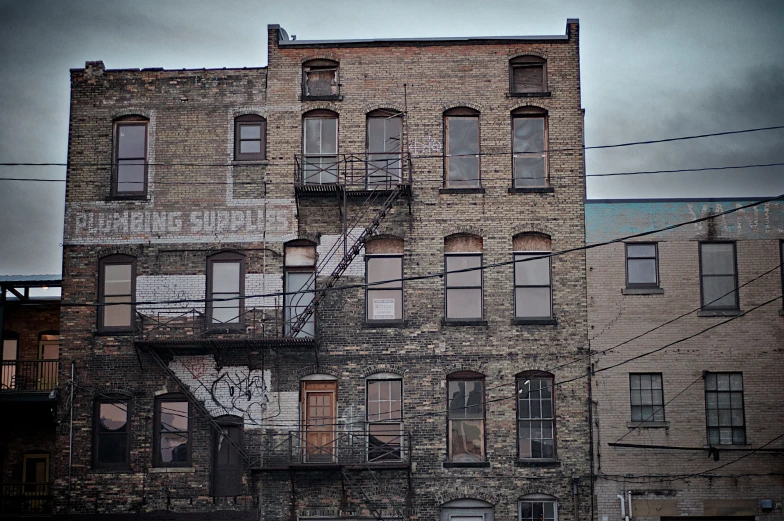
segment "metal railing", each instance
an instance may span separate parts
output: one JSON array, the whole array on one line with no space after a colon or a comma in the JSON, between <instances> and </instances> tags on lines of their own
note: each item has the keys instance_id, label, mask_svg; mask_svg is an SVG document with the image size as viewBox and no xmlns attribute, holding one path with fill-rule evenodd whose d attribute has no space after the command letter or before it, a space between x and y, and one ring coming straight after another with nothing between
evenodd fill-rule
<instances>
[{"instance_id":1,"label":"metal railing","mask_svg":"<svg viewBox=\"0 0 784 521\"><path fill-rule=\"evenodd\" d=\"M329 465L384 466L404 467L410 465L411 445L411 438L409 433L399 430L370 434L366 432L346 432L327 430L320 426L311 426L301 430L285 432L267 432L262 437L261 457L259 465L261 469L285 468L292 465L317 466Z\"/></svg>"},{"instance_id":2,"label":"metal railing","mask_svg":"<svg viewBox=\"0 0 784 521\"><path fill-rule=\"evenodd\" d=\"M324 155L295 155L295 183L297 187L339 186L355 190L390 190L399 185L412 185L412 172L410 154L406 153L369 153L365 155L346 154Z\"/></svg>"},{"instance_id":3,"label":"metal railing","mask_svg":"<svg viewBox=\"0 0 784 521\"><path fill-rule=\"evenodd\" d=\"M52 513L52 506L53 498L51 492L50 484L42 482L25 483L17 482L5 482L0 484L0 516L48 515Z\"/></svg>"},{"instance_id":4,"label":"metal railing","mask_svg":"<svg viewBox=\"0 0 784 521\"><path fill-rule=\"evenodd\" d=\"M34 359L30 360L3 360L0 376L0 392L19 391L38 391L47 392L56 388L58 383L59 360L43 359Z\"/></svg>"}]
</instances>

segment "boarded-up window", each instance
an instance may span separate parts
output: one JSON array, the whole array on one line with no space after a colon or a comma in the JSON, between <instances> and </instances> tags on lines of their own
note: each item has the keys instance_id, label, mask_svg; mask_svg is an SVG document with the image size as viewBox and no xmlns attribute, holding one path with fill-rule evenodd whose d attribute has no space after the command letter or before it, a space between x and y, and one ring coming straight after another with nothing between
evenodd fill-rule
<instances>
[{"instance_id":1,"label":"boarded-up window","mask_svg":"<svg viewBox=\"0 0 784 521\"><path fill-rule=\"evenodd\" d=\"M526 107L512 112L513 136L513 156L514 184L515 188L538 187L544 187L548 185L547 122L546 112L535 108Z\"/></svg>"},{"instance_id":2,"label":"boarded-up window","mask_svg":"<svg viewBox=\"0 0 784 521\"><path fill-rule=\"evenodd\" d=\"M396 238L381 238L369 241L366 245L366 300L366 317L368 321L381 320L403 320L403 286L402 282L403 270L403 241Z\"/></svg>"},{"instance_id":3,"label":"boarded-up window","mask_svg":"<svg viewBox=\"0 0 784 521\"><path fill-rule=\"evenodd\" d=\"M484 446L484 380L482 376L475 373L457 373L448 377L448 406L449 458L451 462L467 463L484 461L485 457Z\"/></svg>"},{"instance_id":4,"label":"boarded-up window","mask_svg":"<svg viewBox=\"0 0 784 521\"><path fill-rule=\"evenodd\" d=\"M338 71L338 63L330 60L313 60L303 64L303 96L313 98L330 98L339 96Z\"/></svg>"},{"instance_id":5,"label":"boarded-up window","mask_svg":"<svg viewBox=\"0 0 784 521\"><path fill-rule=\"evenodd\" d=\"M479 112L468 108L449 109L444 115L445 151L445 187L450 188L474 188L480 186L480 151Z\"/></svg>"},{"instance_id":6,"label":"boarded-up window","mask_svg":"<svg viewBox=\"0 0 784 521\"><path fill-rule=\"evenodd\" d=\"M544 92L547 90L546 73L546 60L536 56L521 56L510 60L510 93L517 93Z\"/></svg>"},{"instance_id":7,"label":"boarded-up window","mask_svg":"<svg viewBox=\"0 0 784 521\"><path fill-rule=\"evenodd\" d=\"M526 319L545 319L552 317L552 291L550 270L551 266L549 254L551 250L551 241L549 236L536 233L528 233L515 236L513 240L514 254L514 285L515 317Z\"/></svg>"},{"instance_id":8,"label":"boarded-up window","mask_svg":"<svg viewBox=\"0 0 784 521\"><path fill-rule=\"evenodd\" d=\"M482 241L481 237L466 235L449 236L445 241L445 319L468 320L482 319L483 315L482 280Z\"/></svg>"}]
</instances>

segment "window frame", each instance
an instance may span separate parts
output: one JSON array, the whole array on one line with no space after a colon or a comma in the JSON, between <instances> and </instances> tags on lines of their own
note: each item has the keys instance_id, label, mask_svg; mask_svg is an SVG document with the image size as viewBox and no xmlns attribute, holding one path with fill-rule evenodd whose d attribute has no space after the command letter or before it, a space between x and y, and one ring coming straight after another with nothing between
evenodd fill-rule
<instances>
[{"instance_id":1,"label":"window frame","mask_svg":"<svg viewBox=\"0 0 784 521\"><path fill-rule=\"evenodd\" d=\"M545 109L541 109L537 107L521 107L511 112L511 120L512 180L512 186L515 190L538 189L549 188L551 185L550 181L549 154L549 114ZM542 152L517 152L515 139L516 121L525 119L534 120L532 119L542 120L543 129ZM518 156L525 157L542 157L544 166L544 181L542 185L532 185L528 186L518 185L518 181L516 160Z\"/></svg>"},{"instance_id":2,"label":"window frame","mask_svg":"<svg viewBox=\"0 0 784 521\"><path fill-rule=\"evenodd\" d=\"M444 320L448 322L482 321L484 318L484 287L483 251L479 252L444 252ZM447 270L447 258L451 257L455 258L462 257L478 257L480 268L476 269L479 273L480 282L479 286L457 286L450 288L449 283L449 273ZM479 289L480 299L479 303L480 307L480 317L450 317L448 313L448 297L450 289Z\"/></svg>"},{"instance_id":3,"label":"window frame","mask_svg":"<svg viewBox=\"0 0 784 521\"><path fill-rule=\"evenodd\" d=\"M485 464L487 460L486 446L487 442L486 427L487 423L486 419L487 415L487 393L486 378L483 374L472 371L460 371L447 375L446 381L446 416L447 420L446 424L447 460L448 464L458 466L462 465L469 466L480 464ZM482 388L482 394L480 403L482 408L481 422L481 459L478 461L455 461L452 452L452 443L451 434L453 421L477 421L477 418L458 418L453 420L450 409L451 401L449 388L451 382L475 382L477 381L481 382Z\"/></svg>"},{"instance_id":4,"label":"window frame","mask_svg":"<svg viewBox=\"0 0 784 521\"><path fill-rule=\"evenodd\" d=\"M664 396L663 373L658 372L636 373L629 373L630 409L630 421L636 423L653 423L666 421L666 414ZM645 405L642 402L642 395L641 391L646 390L641 387L637 389L632 388L632 376L658 376L662 386L658 389L653 389L653 382L651 383L652 401L653 403L653 391L660 391L661 405L658 410L654 410L652 416L649 416L647 419L643 417L642 407ZM634 406L633 399L634 391L640 392L640 404ZM634 407L640 408L640 419L634 419ZM656 419L656 414L661 411L661 419ZM651 407L654 409L659 405L651 403Z\"/></svg>"},{"instance_id":5,"label":"window frame","mask_svg":"<svg viewBox=\"0 0 784 521\"><path fill-rule=\"evenodd\" d=\"M312 287L314 291L313 296L315 297L316 282L317 276L316 270L318 265L318 246L315 242L305 239L298 239L286 243L283 248L284 252L283 267L283 306L284 328L284 336L289 336L291 328L299 314L295 313L291 315L291 310L303 307L298 303L292 306L287 300L289 288L288 277L289 273L307 273L311 274L312 283L307 284ZM288 247L309 247L313 248L314 258L312 265L288 265ZM311 317L302 329L298 332L298 336L304 333L308 323L312 324L314 338L316 333L317 323L317 312L314 311ZM303 306L306 307L309 305L309 301ZM305 287L301 287L296 291L300 291Z\"/></svg>"},{"instance_id":6,"label":"window frame","mask_svg":"<svg viewBox=\"0 0 784 521\"><path fill-rule=\"evenodd\" d=\"M208 329L243 329L245 324L245 255L235 252L220 252L207 257L206 309L205 309ZM238 312L239 314L237 322L214 322L214 304L211 300L216 297L213 288L213 273L215 263L239 263L239 285ZM228 292L220 292L218 295L229 294Z\"/></svg>"},{"instance_id":7,"label":"window frame","mask_svg":"<svg viewBox=\"0 0 784 521\"><path fill-rule=\"evenodd\" d=\"M94 399L93 423L92 432L93 441L92 444L92 467L95 469L131 469L131 464L130 458L131 450L131 438L132 402L131 397L123 396L107 396ZM126 461L123 463L102 463L99 459L99 450L100 440L102 436L121 437L117 434L99 432L100 420L100 406L104 404L114 404L116 403L124 403L126 407L125 457Z\"/></svg>"},{"instance_id":8,"label":"window frame","mask_svg":"<svg viewBox=\"0 0 784 521\"><path fill-rule=\"evenodd\" d=\"M302 185L331 185L338 184L340 180L339 155L340 151L340 123L339 114L333 111L324 109L316 109L304 113L302 117L302 125L301 148L302 152L301 181ZM335 120L335 152L327 154L321 153L309 153L307 149L307 120ZM318 165L318 181L309 181L307 173L308 158L317 158L320 163L312 163ZM332 158L334 163L324 168L321 159L327 159ZM322 177L325 172L330 176L334 176L334 180L327 182L322 181ZM319 130L320 150L322 147L323 125L321 125ZM330 169L334 168L334 172Z\"/></svg>"},{"instance_id":9,"label":"window frame","mask_svg":"<svg viewBox=\"0 0 784 521\"><path fill-rule=\"evenodd\" d=\"M242 447L244 443L244 423L243 418L232 415L224 415L215 419L216 423L221 427L220 432L216 429L212 429L212 476L213 480L212 485L212 494L216 497L234 497L242 495L243 489L242 483L243 469L243 459L242 455L233 445L229 440L230 451L236 451L236 455L239 460L239 466L225 466L221 469L218 464L219 451L221 438L230 429L237 429L238 434L237 446ZM221 478L225 478L225 475L219 475L230 471L239 474L230 476L235 482L231 484L224 483L221 485L227 488L231 485L237 488L232 489L236 494L218 494L220 491L217 484ZM225 437L231 441L231 435Z\"/></svg>"},{"instance_id":10,"label":"window frame","mask_svg":"<svg viewBox=\"0 0 784 521\"><path fill-rule=\"evenodd\" d=\"M558 456L557 435L557 422L555 392L555 378L553 374L543 371L528 371L517 374L515 377L516 393L515 398L516 432L517 461L524 462L538 462L557 461ZM548 421L543 418L520 418L520 396L522 389L521 384L524 385L534 379L537 380L549 380L551 392L551 427L553 445L552 449L553 453L552 457L522 457L520 431L521 423L525 421L531 422L536 421ZM534 438L529 438L530 442Z\"/></svg>"},{"instance_id":11,"label":"window frame","mask_svg":"<svg viewBox=\"0 0 784 521\"><path fill-rule=\"evenodd\" d=\"M481 113L477 110L466 107L457 107L443 112L443 144L444 142L443 165L444 170L443 179L443 188L455 190L474 190L482 188L482 164L481 157L482 153L481 140ZM472 183L464 186L450 186L449 169L450 153L449 122L450 118L476 119L476 127L477 151L475 156L477 160L476 173L476 179L471 179L462 182L467 183ZM456 157L467 157L470 155L459 155ZM456 180L452 182L460 182L460 180Z\"/></svg>"},{"instance_id":12,"label":"window frame","mask_svg":"<svg viewBox=\"0 0 784 521\"><path fill-rule=\"evenodd\" d=\"M700 277L700 296L701 310L706 311L740 311L739 298L739 293L738 282L739 278L737 258L737 245L735 241L700 241L698 248L699 275ZM733 249L732 259L733 263L734 288L735 301L733 306L718 306L714 305L708 306L705 304L704 281L706 277L727 276L729 275L717 275L713 274L707 275L703 274L703 245L708 244L731 244Z\"/></svg>"},{"instance_id":13,"label":"window frame","mask_svg":"<svg viewBox=\"0 0 784 521\"><path fill-rule=\"evenodd\" d=\"M625 247L626 286L629 289L645 289L660 288L659 254L658 249L658 242L629 242L624 243ZM629 246L654 246L654 257L631 257L631 259L654 259L655 283L631 283L629 280Z\"/></svg>"},{"instance_id":14,"label":"window frame","mask_svg":"<svg viewBox=\"0 0 784 521\"><path fill-rule=\"evenodd\" d=\"M394 111L386 109L379 109L368 113L366 116L366 141L365 145L366 153L366 164L365 185L367 189L389 189L393 186L402 182L403 178L403 115L398 111ZM399 136L398 150L389 152L383 151L372 151L370 148L370 120L378 119L386 121L395 120L399 126ZM372 174L377 174L383 171L383 182L375 181L371 183L371 168L373 168ZM387 166L383 168L376 167L371 165L371 161L387 161ZM398 166L390 168L390 162Z\"/></svg>"},{"instance_id":15,"label":"window frame","mask_svg":"<svg viewBox=\"0 0 784 521\"><path fill-rule=\"evenodd\" d=\"M234 161L257 161L266 159L266 119L259 115L255 114L246 114L235 117L234 121ZM242 139L241 134L242 127L252 127L257 125L260 130L260 139ZM260 144L260 153L241 153L241 144L246 141L258 141Z\"/></svg>"},{"instance_id":16,"label":"window frame","mask_svg":"<svg viewBox=\"0 0 784 521\"><path fill-rule=\"evenodd\" d=\"M97 311L97 331L104 333L121 333L133 331L135 327L136 317L136 308L135 304L137 269L137 258L126 254L113 254L99 258L98 291L98 302L100 305ZM131 264L130 296L130 324L126 326L104 326L105 316L104 311L106 303L105 285L106 281L105 267L108 265L126 265ZM108 295L111 296L126 296L124 295Z\"/></svg>"},{"instance_id":17,"label":"window frame","mask_svg":"<svg viewBox=\"0 0 784 521\"><path fill-rule=\"evenodd\" d=\"M341 99L340 92L340 62L328 59L315 59L306 61L302 65L302 69L301 100L337 100ZM327 71L334 69L335 93L327 95L315 95L309 94L308 81L308 74L312 71Z\"/></svg>"},{"instance_id":18,"label":"window frame","mask_svg":"<svg viewBox=\"0 0 784 521\"><path fill-rule=\"evenodd\" d=\"M553 503L553 516L552 521L558 521L558 502L556 497L544 494L529 494L518 498L518 508L517 521L527 521L529 518L522 518L522 507L523 503ZM539 519L546 521L548 518L543 517ZM530 518L533 521L537 518Z\"/></svg>"},{"instance_id":19,"label":"window frame","mask_svg":"<svg viewBox=\"0 0 784 521\"><path fill-rule=\"evenodd\" d=\"M544 93L548 92L547 72L547 59L534 55L520 55L509 60L509 91L510 95L528 94L535 93ZM541 70L542 76L541 78L540 89L524 89L520 90L516 89L514 78L514 73L516 69L521 69L524 68L537 68Z\"/></svg>"},{"instance_id":20,"label":"window frame","mask_svg":"<svg viewBox=\"0 0 784 521\"><path fill-rule=\"evenodd\" d=\"M365 422L367 435L366 446L366 458L368 463L376 462L395 461L402 461L406 450L404 432L404 411L405 413L403 379L400 375L392 373L375 373L368 376L365 381ZM370 384L377 382L398 382L400 390L400 400L399 419L375 420L370 420ZM387 458L381 457L371 460L370 431L370 425L396 425L399 427L398 448L398 454L397 458ZM395 446L392 443L387 446Z\"/></svg>"},{"instance_id":21,"label":"window frame","mask_svg":"<svg viewBox=\"0 0 784 521\"><path fill-rule=\"evenodd\" d=\"M554 318L553 301L552 263L552 251L545 252L543 251L513 251L513 285L512 292L514 312L514 319L523 321L534 320L550 320ZM526 285L518 284L516 267L517 257L521 255L525 255L534 257L547 255L548 267L548 285ZM549 288L549 303L550 312L548 316L530 317L520 316L517 310L518 306L517 291L518 288L543 288L545 287Z\"/></svg>"},{"instance_id":22,"label":"window frame","mask_svg":"<svg viewBox=\"0 0 784 521\"><path fill-rule=\"evenodd\" d=\"M193 463L192 459L193 439L193 406L188 398L182 394L169 394L155 397L154 406L154 429L153 452L153 466L159 468L187 467L191 467ZM185 462L163 462L160 455L161 448L160 441L161 431L161 404L170 402L184 402L188 404L187 415L188 427L188 431L168 431L171 432L187 432L188 437L187 444L187 457Z\"/></svg>"},{"instance_id":23,"label":"window frame","mask_svg":"<svg viewBox=\"0 0 784 521\"><path fill-rule=\"evenodd\" d=\"M149 140L150 122L148 118L140 116L127 116L122 118L116 119L112 122L113 126L112 163L111 187L110 192L112 197L121 198L146 198L148 191L148 180L149 168L148 164L149 156ZM145 130L144 151L144 157L138 158L119 158L120 138L120 128L126 126L143 126ZM144 165L144 180L141 190L119 190L119 165L120 160L124 160L135 161L142 160Z\"/></svg>"},{"instance_id":24,"label":"window frame","mask_svg":"<svg viewBox=\"0 0 784 521\"><path fill-rule=\"evenodd\" d=\"M745 388L743 385L743 371L707 371L704 373L705 389L705 403L706 425L706 438L708 446L714 446L710 440L711 427L709 421L709 416L708 397L708 393L716 393L717 406L715 410L718 411L723 410L718 407L718 397L719 393L726 393L739 392L731 390L731 381L732 375L740 375L741 381L741 404L743 416L743 423L741 427L743 430L743 443L734 443L734 431L733 434L733 441L729 444L722 444L719 432L719 443L716 445L747 445L748 439L746 430L745 401ZM727 375L730 379L730 389L726 391L720 391L717 384L716 390L708 390L708 375L716 375L717 379L719 375ZM730 417L731 422L730 429L736 428L732 423L730 411ZM719 425L713 429L719 429L723 426ZM730 395L730 410L732 412L731 399Z\"/></svg>"}]
</instances>

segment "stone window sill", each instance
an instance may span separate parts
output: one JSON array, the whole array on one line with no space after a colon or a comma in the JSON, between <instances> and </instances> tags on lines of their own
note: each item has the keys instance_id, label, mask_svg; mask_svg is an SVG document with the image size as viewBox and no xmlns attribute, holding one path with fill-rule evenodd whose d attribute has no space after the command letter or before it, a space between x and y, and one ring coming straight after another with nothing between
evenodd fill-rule
<instances>
[{"instance_id":1,"label":"stone window sill","mask_svg":"<svg viewBox=\"0 0 784 521\"><path fill-rule=\"evenodd\" d=\"M523 459L515 461L515 467L541 467L539 468L548 467L561 467L561 461L553 459Z\"/></svg>"},{"instance_id":2,"label":"stone window sill","mask_svg":"<svg viewBox=\"0 0 784 521\"><path fill-rule=\"evenodd\" d=\"M114 336L123 337L129 337L134 336L134 330L98 330L93 333L93 336L98 337L116 337Z\"/></svg>"},{"instance_id":3,"label":"stone window sill","mask_svg":"<svg viewBox=\"0 0 784 521\"><path fill-rule=\"evenodd\" d=\"M742 310L700 310L697 315L700 317L729 317L738 316L742 314Z\"/></svg>"},{"instance_id":4,"label":"stone window sill","mask_svg":"<svg viewBox=\"0 0 784 521\"><path fill-rule=\"evenodd\" d=\"M148 469L148 473L195 473L195 467L153 467Z\"/></svg>"},{"instance_id":5,"label":"stone window sill","mask_svg":"<svg viewBox=\"0 0 784 521\"><path fill-rule=\"evenodd\" d=\"M525 193L554 193L554 187L550 186L551 187L512 187L508 188L508 193L512 194Z\"/></svg>"},{"instance_id":6,"label":"stone window sill","mask_svg":"<svg viewBox=\"0 0 784 521\"><path fill-rule=\"evenodd\" d=\"M302 95L300 97L300 101L343 101L343 95L338 95L318 96Z\"/></svg>"},{"instance_id":7,"label":"stone window sill","mask_svg":"<svg viewBox=\"0 0 784 521\"><path fill-rule=\"evenodd\" d=\"M142 195L111 195L106 198L106 201L129 201L146 202L150 202L150 199L146 193Z\"/></svg>"},{"instance_id":8,"label":"stone window sill","mask_svg":"<svg viewBox=\"0 0 784 521\"><path fill-rule=\"evenodd\" d=\"M443 462L443 468L489 468L491 463L486 461L484 462Z\"/></svg>"},{"instance_id":9,"label":"stone window sill","mask_svg":"<svg viewBox=\"0 0 784 521\"><path fill-rule=\"evenodd\" d=\"M250 166L254 166L265 167L270 165L270 160L256 160L250 159L246 160L234 159L232 161L232 165Z\"/></svg>"},{"instance_id":10,"label":"stone window sill","mask_svg":"<svg viewBox=\"0 0 784 521\"><path fill-rule=\"evenodd\" d=\"M129 474L134 473L130 467L122 467L114 468L108 467L102 468L91 468L87 473L94 474Z\"/></svg>"},{"instance_id":11,"label":"stone window sill","mask_svg":"<svg viewBox=\"0 0 784 521\"><path fill-rule=\"evenodd\" d=\"M647 421L643 422L627 422L627 428L634 429L638 428L642 429L649 428L662 428L669 429L670 425L670 421Z\"/></svg>"},{"instance_id":12,"label":"stone window sill","mask_svg":"<svg viewBox=\"0 0 784 521\"><path fill-rule=\"evenodd\" d=\"M744 450L752 449L753 448L751 444L719 444L715 445L704 445L704 449L710 449L712 448L720 450L733 450L737 449Z\"/></svg>"},{"instance_id":13,"label":"stone window sill","mask_svg":"<svg viewBox=\"0 0 784 521\"><path fill-rule=\"evenodd\" d=\"M664 290L658 287L644 288L627 288L622 288L622 294L627 295L657 295L664 294Z\"/></svg>"},{"instance_id":14,"label":"stone window sill","mask_svg":"<svg viewBox=\"0 0 784 521\"><path fill-rule=\"evenodd\" d=\"M407 327L407 322L404 320L368 320L363 323L362 327L370 329L375 328L403 328Z\"/></svg>"},{"instance_id":15,"label":"stone window sill","mask_svg":"<svg viewBox=\"0 0 784 521\"><path fill-rule=\"evenodd\" d=\"M507 97L513 98L522 97L551 97L552 93L549 91L541 91L539 92L510 92L506 93Z\"/></svg>"},{"instance_id":16,"label":"stone window sill","mask_svg":"<svg viewBox=\"0 0 784 521\"><path fill-rule=\"evenodd\" d=\"M557 326L557 318L513 318L511 322L512 325L550 325Z\"/></svg>"},{"instance_id":17,"label":"stone window sill","mask_svg":"<svg viewBox=\"0 0 784 521\"><path fill-rule=\"evenodd\" d=\"M484 194L486 189L479 187L473 188L443 188L439 189L439 194Z\"/></svg>"},{"instance_id":18,"label":"stone window sill","mask_svg":"<svg viewBox=\"0 0 784 521\"><path fill-rule=\"evenodd\" d=\"M481 319L466 319L462 320L452 319L443 319L442 322L442 326L450 327L455 326L488 326L487 320Z\"/></svg>"}]
</instances>

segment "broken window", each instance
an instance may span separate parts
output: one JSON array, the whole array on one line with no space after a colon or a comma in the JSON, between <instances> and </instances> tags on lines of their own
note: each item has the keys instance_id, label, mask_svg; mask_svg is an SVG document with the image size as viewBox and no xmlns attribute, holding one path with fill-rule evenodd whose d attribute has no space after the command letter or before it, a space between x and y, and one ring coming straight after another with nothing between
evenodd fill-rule
<instances>
[{"instance_id":1,"label":"broken window","mask_svg":"<svg viewBox=\"0 0 784 521\"><path fill-rule=\"evenodd\" d=\"M706 406L708 441L709 445L737 444L742 445L746 444L745 431L745 423L742 373L705 373Z\"/></svg>"},{"instance_id":2,"label":"broken window","mask_svg":"<svg viewBox=\"0 0 784 521\"><path fill-rule=\"evenodd\" d=\"M665 421L664 409L662 375L661 373L642 373L638 374L630 374L630 392L631 414L631 421L636 422Z\"/></svg>"},{"instance_id":3,"label":"broken window","mask_svg":"<svg viewBox=\"0 0 784 521\"><path fill-rule=\"evenodd\" d=\"M548 186L547 122L547 113L540 109L526 107L512 112L513 132L513 154L514 188L544 187Z\"/></svg>"},{"instance_id":4,"label":"broken window","mask_svg":"<svg viewBox=\"0 0 784 521\"><path fill-rule=\"evenodd\" d=\"M130 462L129 439L130 435L129 420L129 401L125 399L116 399L106 398L95 401L95 414L93 426L93 463L95 468L129 468Z\"/></svg>"},{"instance_id":5,"label":"broken window","mask_svg":"<svg viewBox=\"0 0 784 521\"><path fill-rule=\"evenodd\" d=\"M134 308L133 304L135 289L136 261L134 257L123 255L112 255L101 259L99 263L99 290L98 329L104 331L126 331L132 329L134 322Z\"/></svg>"},{"instance_id":6,"label":"broken window","mask_svg":"<svg viewBox=\"0 0 784 521\"><path fill-rule=\"evenodd\" d=\"M452 374L448 378L448 403L449 461L459 463L469 463L485 461L484 431L484 377L478 373L466 372Z\"/></svg>"},{"instance_id":7,"label":"broken window","mask_svg":"<svg viewBox=\"0 0 784 521\"><path fill-rule=\"evenodd\" d=\"M515 236L513 240L514 258L514 293L515 317L524 319L529 318L534 319L551 318L552 314L551 260L548 256L551 252L551 240L549 236L537 233L526 233Z\"/></svg>"},{"instance_id":8,"label":"broken window","mask_svg":"<svg viewBox=\"0 0 784 521\"><path fill-rule=\"evenodd\" d=\"M517 376L518 451L519 459L555 459L555 422L553 398L553 376L545 373L523 373Z\"/></svg>"},{"instance_id":9,"label":"broken window","mask_svg":"<svg viewBox=\"0 0 784 521\"><path fill-rule=\"evenodd\" d=\"M513 94L539 92L547 92L546 69L546 60L536 56L520 56L510 60L510 92Z\"/></svg>"},{"instance_id":10,"label":"broken window","mask_svg":"<svg viewBox=\"0 0 784 521\"><path fill-rule=\"evenodd\" d=\"M402 280L403 254L403 240L395 238L380 238L368 241L365 246L366 274L366 282L373 285L366 286L366 317L367 321L384 320L403 320L403 284ZM374 284L382 281L390 281L379 284Z\"/></svg>"},{"instance_id":11,"label":"broken window","mask_svg":"<svg viewBox=\"0 0 784 521\"><path fill-rule=\"evenodd\" d=\"M299 318L305 311L313 299L315 287L316 244L306 240L297 240L287 244L284 249L284 282L285 316L285 335L290 335L293 327L297 322ZM315 312L312 312L302 327L297 333L297 337L314 337L315 331Z\"/></svg>"},{"instance_id":12,"label":"broken window","mask_svg":"<svg viewBox=\"0 0 784 521\"><path fill-rule=\"evenodd\" d=\"M208 280L207 285L207 313L210 318L210 325L231 325L238 327L243 323L244 301L244 258L241 254L225 252L213 255L208 258L207 271Z\"/></svg>"},{"instance_id":13,"label":"broken window","mask_svg":"<svg viewBox=\"0 0 784 521\"><path fill-rule=\"evenodd\" d=\"M480 154L479 111L467 108L455 108L444 113L445 153L445 188L475 188L480 187Z\"/></svg>"},{"instance_id":14,"label":"broken window","mask_svg":"<svg viewBox=\"0 0 784 521\"><path fill-rule=\"evenodd\" d=\"M400 183L402 170L401 142L402 136L402 120L397 111L383 110L377 110L368 114L367 125L367 188L389 188L394 184Z\"/></svg>"},{"instance_id":15,"label":"broken window","mask_svg":"<svg viewBox=\"0 0 784 521\"><path fill-rule=\"evenodd\" d=\"M483 318L482 263L482 241L480 237L465 235L458 235L445 238L445 316L447 320L453 319L462 320L476 320Z\"/></svg>"},{"instance_id":16,"label":"broken window","mask_svg":"<svg viewBox=\"0 0 784 521\"><path fill-rule=\"evenodd\" d=\"M114 160L112 194L121 196L126 195L137 196L146 194L147 186L147 157L148 121L140 117L132 116L114 122Z\"/></svg>"},{"instance_id":17,"label":"broken window","mask_svg":"<svg viewBox=\"0 0 784 521\"><path fill-rule=\"evenodd\" d=\"M155 400L155 465L161 467L191 466L190 423L190 411L189 402L183 397L171 396L160 397Z\"/></svg>"},{"instance_id":18,"label":"broken window","mask_svg":"<svg viewBox=\"0 0 784 521\"><path fill-rule=\"evenodd\" d=\"M251 114L235 117L235 160L261 160L265 158L266 148L266 121L260 116Z\"/></svg>"},{"instance_id":19,"label":"broken window","mask_svg":"<svg viewBox=\"0 0 784 521\"><path fill-rule=\"evenodd\" d=\"M337 151L338 121L337 116L334 112L323 110L318 110L307 113L304 119L304 132L302 178L303 184L325 184L336 183L338 179L338 158Z\"/></svg>"},{"instance_id":20,"label":"broken window","mask_svg":"<svg viewBox=\"0 0 784 521\"><path fill-rule=\"evenodd\" d=\"M700 268L701 280L702 308L708 310L737 310L739 307L737 285L737 269L735 247L735 242L713 242L711 243L700 243Z\"/></svg>"},{"instance_id":21,"label":"broken window","mask_svg":"<svg viewBox=\"0 0 784 521\"><path fill-rule=\"evenodd\" d=\"M388 461L401 459L402 439L402 382L397 374L377 374L371 376L367 381L367 398L368 462Z\"/></svg>"},{"instance_id":22,"label":"broken window","mask_svg":"<svg viewBox=\"0 0 784 521\"><path fill-rule=\"evenodd\" d=\"M322 98L333 99L339 97L338 69L339 63L331 60L312 60L303 64L303 97L310 98Z\"/></svg>"},{"instance_id":23,"label":"broken window","mask_svg":"<svg viewBox=\"0 0 784 521\"><path fill-rule=\"evenodd\" d=\"M626 243L626 259L627 287L631 288L652 287L658 287L658 270L657 247L657 243Z\"/></svg>"}]
</instances>

